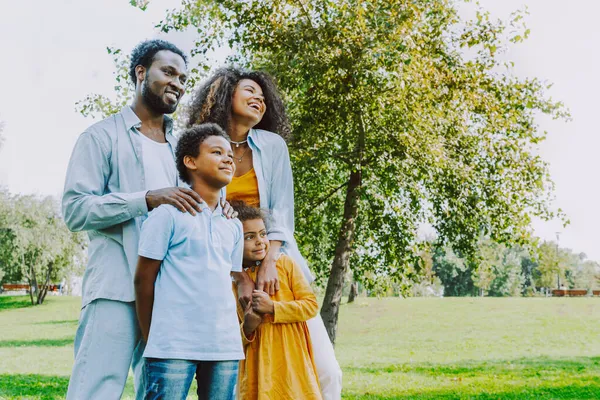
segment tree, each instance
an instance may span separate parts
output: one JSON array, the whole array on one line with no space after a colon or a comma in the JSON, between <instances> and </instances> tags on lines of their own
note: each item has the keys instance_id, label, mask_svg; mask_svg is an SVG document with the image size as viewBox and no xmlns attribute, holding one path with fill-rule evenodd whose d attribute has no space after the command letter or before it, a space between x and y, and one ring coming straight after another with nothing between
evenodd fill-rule
<instances>
[{"instance_id":1,"label":"tree","mask_svg":"<svg viewBox=\"0 0 600 400\"><path fill-rule=\"evenodd\" d=\"M25 280L29 285L32 304L42 304L53 281L63 278L64 274L75 264L79 264L84 257L85 239L82 235L68 231L58 212L58 206L52 197L40 198L33 196L11 196L6 192L2 192L0 202L0 240L0 263L7 278L13 281L20 281Z\"/></svg>"},{"instance_id":2,"label":"tree","mask_svg":"<svg viewBox=\"0 0 600 400\"><path fill-rule=\"evenodd\" d=\"M494 266L495 279L491 283L489 291L490 296L504 297L509 296L517 297L522 295L525 283L525 277L523 273L523 268L522 264L524 257L523 252L518 248L504 248L501 257L500 262Z\"/></svg>"},{"instance_id":3,"label":"tree","mask_svg":"<svg viewBox=\"0 0 600 400\"><path fill-rule=\"evenodd\" d=\"M449 247L436 246L434 250L433 259L433 269L435 273L440 279L444 287L444 296L471 296L475 295L477 289L474 283L472 268L467 261L460 257Z\"/></svg>"},{"instance_id":4,"label":"tree","mask_svg":"<svg viewBox=\"0 0 600 400\"><path fill-rule=\"evenodd\" d=\"M582 262L574 268L570 284L570 287L574 289L596 289L600 288L600 264L591 260L582 260Z\"/></svg>"},{"instance_id":5,"label":"tree","mask_svg":"<svg viewBox=\"0 0 600 400\"><path fill-rule=\"evenodd\" d=\"M413 268L423 247L417 235L417 227L426 222L432 225L445 245L449 243L465 254L474 254L479 236L488 236L497 242L524 243L529 239L531 217L554 218L549 203L552 186L546 165L533 150L546 134L539 131L534 117L542 112L556 118L569 117L560 103L552 102L545 94L547 87L536 79L518 79L497 56L510 43L518 43L529 35L518 12L508 25L490 20L489 14L480 11L474 21L460 21L454 3L448 0L328 0L220 1L196 0L170 12L158 26L163 31L197 29L198 35L194 54L203 57L218 46L228 45L237 52L230 61L273 73L287 101L294 133L290 146L296 181L297 211L296 218L299 242L321 281L327 279L327 288L321 313L331 340L335 342L337 321L345 275L349 264L367 287L380 277L396 279L406 291L419 272ZM198 70L207 66L202 57Z\"/></svg>"},{"instance_id":6,"label":"tree","mask_svg":"<svg viewBox=\"0 0 600 400\"><path fill-rule=\"evenodd\" d=\"M565 282L564 266L565 264L561 262L561 256L557 243L545 241L537 248L538 264L537 268L538 272L536 282L536 286L549 289L554 287L559 288L559 281Z\"/></svg>"}]
</instances>

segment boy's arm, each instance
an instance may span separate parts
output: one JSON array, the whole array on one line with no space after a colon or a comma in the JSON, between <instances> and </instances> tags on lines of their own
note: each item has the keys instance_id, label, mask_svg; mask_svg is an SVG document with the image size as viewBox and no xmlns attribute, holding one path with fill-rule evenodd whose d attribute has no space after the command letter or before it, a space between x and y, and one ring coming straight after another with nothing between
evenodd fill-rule
<instances>
[{"instance_id":1,"label":"boy's arm","mask_svg":"<svg viewBox=\"0 0 600 400\"><path fill-rule=\"evenodd\" d=\"M136 311L143 339L147 342L150 329L155 289L155 282L163 260L166 256L172 240L175 234L175 227L174 220L170 212L165 207L159 207L150 214L147 220L143 222L140 234L140 239L138 251L139 257L134 279L134 283L136 298Z\"/></svg>"},{"instance_id":2,"label":"boy's arm","mask_svg":"<svg viewBox=\"0 0 600 400\"><path fill-rule=\"evenodd\" d=\"M252 292L255 288L255 284L245 271L240 272L231 272L233 279L237 286L236 298L238 299L238 304L240 304L243 309L250 303L252 296Z\"/></svg>"},{"instance_id":3,"label":"boy's arm","mask_svg":"<svg viewBox=\"0 0 600 400\"><path fill-rule=\"evenodd\" d=\"M143 339L147 342L150 329L152 312L154 299L154 289L155 281L159 271L162 261L139 256L134 282L136 299L136 310L138 321Z\"/></svg>"},{"instance_id":4,"label":"boy's arm","mask_svg":"<svg viewBox=\"0 0 600 400\"><path fill-rule=\"evenodd\" d=\"M243 321L241 325L243 344L246 345L254 341L255 337L255 332L256 330L262 322L262 316L254 312L250 303L249 303L246 308Z\"/></svg>"},{"instance_id":5,"label":"boy's arm","mask_svg":"<svg viewBox=\"0 0 600 400\"><path fill-rule=\"evenodd\" d=\"M239 301L237 304L237 311L238 319L240 323L240 331L242 339L242 343L244 347L253 342L255 337L254 332L259 325L262 321L262 317L255 313L251 313L259 319L254 318L252 315L248 315L252 310L250 301L246 306L247 307L243 308ZM234 282L232 285L233 291L234 296L237 296L237 286Z\"/></svg>"},{"instance_id":6,"label":"boy's arm","mask_svg":"<svg viewBox=\"0 0 600 400\"><path fill-rule=\"evenodd\" d=\"M232 267L231 274L236 285L236 290L233 291L243 311L251 301L252 292L255 287L255 283L243 269L242 267L244 242L243 244L243 228L241 223L238 219L233 222L236 226L236 241L234 245L234 249L232 255Z\"/></svg>"}]
</instances>

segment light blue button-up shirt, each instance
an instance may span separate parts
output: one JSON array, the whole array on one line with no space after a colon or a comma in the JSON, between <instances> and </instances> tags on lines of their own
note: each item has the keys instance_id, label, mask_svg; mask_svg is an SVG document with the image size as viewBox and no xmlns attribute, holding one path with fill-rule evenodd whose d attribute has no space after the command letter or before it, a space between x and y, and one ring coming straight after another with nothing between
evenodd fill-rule
<instances>
[{"instance_id":1,"label":"light blue button-up shirt","mask_svg":"<svg viewBox=\"0 0 600 400\"><path fill-rule=\"evenodd\" d=\"M253 155L253 166L257 177L261 208L269 211L271 216L268 228L268 240L277 240L283 242L282 251L291 257L300 266L307 280L310 284L314 279L306 262L299 251L294 235L294 192L293 177L287 145L282 137L272 132L253 128L248 134L248 143Z\"/></svg>"},{"instance_id":2,"label":"light blue button-up shirt","mask_svg":"<svg viewBox=\"0 0 600 400\"><path fill-rule=\"evenodd\" d=\"M208 361L244 359L237 312L236 300L231 291L231 271L242 272L242 259L244 246L242 224L238 219L229 220L223 215L220 205L213 211L202 201L202 212L194 216L189 213L183 213L170 205L162 205L151 212L141 228L139 255L144 257L162 261L155 284L153 309L148 341L145 348L144 357L154 358Z\"/></svg>"},{"instance_id":3,"label":"light blue button-up shirt","mask_svg":"<svg viewBox=\"0 0 600 400\"><path fill-rule=\"evenodd\" d=\"M146 187L141 144L136 139L134 129L141 127L141 121L127 105L122 111L91 126L78 138L68 166L62 202L62 212L68 228L73 231L87 231L89 236L88 263L83 280L82 307L99 298L123 301L135 301L133 278L137 262L139 230L134 218L147 216L148 211L145 197L147 192ZM173 124L171 118L165 116L166 139L170 144L173 151L176 147L176 140L172 133ZM175 177L178 184L179 178Z\"/></svg>"}]
</instances>

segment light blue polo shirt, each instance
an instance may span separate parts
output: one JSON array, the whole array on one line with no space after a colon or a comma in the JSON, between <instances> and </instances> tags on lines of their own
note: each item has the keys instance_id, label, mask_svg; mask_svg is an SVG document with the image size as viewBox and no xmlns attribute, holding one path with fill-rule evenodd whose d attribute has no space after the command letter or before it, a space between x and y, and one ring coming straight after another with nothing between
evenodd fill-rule
<instances>
[{"instance_id":1,"label":"light blue polo shirt","mask_svg":"<svg viewBox=\"0 0 600 400\"><path fill-rule=\"evenodd\" d=\"M229 220L223 216L221 206L211 211L205 203L201 203L202 212L193 217L190 213L183 213L169 205L162 205L152 211L142 226L138 254L147 258L163 260L155 284L155 294L149 338L143 356L149 358L195 360L202 361L239 360L244 358L236 307L236 300L231 290L230 271L242 271L243 243L243 228L238 219Z\"/></svg>"}]
</instances>

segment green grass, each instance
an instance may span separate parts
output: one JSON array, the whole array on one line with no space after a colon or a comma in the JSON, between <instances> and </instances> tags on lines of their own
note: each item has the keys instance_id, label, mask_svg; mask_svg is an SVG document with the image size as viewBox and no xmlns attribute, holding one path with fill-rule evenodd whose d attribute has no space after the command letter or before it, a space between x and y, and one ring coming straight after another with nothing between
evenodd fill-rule
<instances>
[{"instance_id":1,"label":"green grass","mask_svg":"<svg viewBox=\"0 0 600 400\"><path fill-rule=\"evenodd\" d=\"M336 352L344 373L344 399L519 399L600 399L600 298L544 298L522 299L513 298L381 299L358 298L356 303L341 307ZM73 339L77 324L80 298L50 297L43 306L30 307L26 297L0 297L0 399L63 399L65 394L73 359ZM133 390L129 381L124 398L132 398Z\"/></svg>"},{"instance_id":2,"label":"green grass","mask_svg":"<svg viewBox=\"0 0 600 400\"><path fill-rule=\"evenodd\" d=\"M359 299L356 304L342 306L336 352L344 373L344 399L600 399L600 299L586 298L561 299L557 298L457 298L435 299L422 298L406 299L387 298L383 299Z\"/></svg>"}]
</instances>

